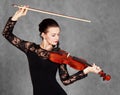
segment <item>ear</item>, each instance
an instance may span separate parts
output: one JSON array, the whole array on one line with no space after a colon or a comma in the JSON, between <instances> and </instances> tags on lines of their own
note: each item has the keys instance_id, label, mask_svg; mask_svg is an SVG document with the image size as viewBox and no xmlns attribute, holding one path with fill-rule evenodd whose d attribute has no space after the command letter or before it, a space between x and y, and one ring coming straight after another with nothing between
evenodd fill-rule
<instances>
[{"instance_id":1,"label":"ear","mask_svg":"<svg viewBox=\"0 0 120 95\"><path fill-rule=\"evenodd\" d=\"M41 36L44 40L45 38L45 34L46 33L42 32Z\"/></svg>"}]
</instances>

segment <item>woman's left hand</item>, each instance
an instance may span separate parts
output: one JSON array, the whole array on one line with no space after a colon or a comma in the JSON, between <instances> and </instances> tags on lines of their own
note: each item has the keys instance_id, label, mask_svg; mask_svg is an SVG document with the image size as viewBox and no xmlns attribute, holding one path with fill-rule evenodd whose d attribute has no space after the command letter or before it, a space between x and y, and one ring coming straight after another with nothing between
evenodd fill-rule
<instances>
[{"instance_id":1,"label":"woman's left hand","mask_svg":"<svg viewBox=\"0 0 120 95\"><path fill-rule=\"evenodd\" d=\"M98 73L102 70L99 66L95 65L95 62L92 66L89 66L82 71L86 74L87 74L91 72L94 73L98 74Z\"/></svg>"}]
</instances>

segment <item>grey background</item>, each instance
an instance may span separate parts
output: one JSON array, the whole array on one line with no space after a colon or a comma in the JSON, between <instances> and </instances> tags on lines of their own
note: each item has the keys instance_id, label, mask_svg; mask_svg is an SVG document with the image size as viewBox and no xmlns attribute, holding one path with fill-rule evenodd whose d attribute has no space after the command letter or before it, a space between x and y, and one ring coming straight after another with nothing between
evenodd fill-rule
<instances>
[{"instance_id":1,"label":"grey background","mask_svg":"<svg viewBox=\"0 0 120 95\"><path fill-rule=\"evenodd\" d=\"M120 75L119 77L120 69L120 10L120 0L0 0L0 31L2 31L8 18L14 14L17 9L12 7L11 4L28 5L32 7L46 10L73 16L81 18L91 19L92 23L81 22L64 18L38 13L30 11L28 13L25 17L20 18L15 27L14 32L16 35L23 39L35 42L39 44L41 40L38 35L39 34L38 29L38 24L45 18L49 17L54 19L60 24L62 32L60 40L61 48L71 53L71 55L84 58L89 62L92 63L94 62L102 68L105 72L110 74L112 78L110 81L103 81L98 75L90 73L87 78L78 81L68 86L64 86L60 81L57 73L57 77L58 81L68 94L69 95L120 95ZM7 41L6 41L2 35L0 35L0 95L32 95L32 87L27 60L26 56L19 50L13 46ZM77 71L72 69L68 67L71 75Z\"/></svg>"}]
</instances>

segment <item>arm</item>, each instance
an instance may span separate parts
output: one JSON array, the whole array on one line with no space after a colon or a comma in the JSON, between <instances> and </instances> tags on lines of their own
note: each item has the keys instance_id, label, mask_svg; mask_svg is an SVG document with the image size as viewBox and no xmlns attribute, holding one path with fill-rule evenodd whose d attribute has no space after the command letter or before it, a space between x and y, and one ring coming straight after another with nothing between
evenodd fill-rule
<instances>
[{"instance_id":1,"label":"arm","mask_svg":"<svg viewBox=\"0 0 120 95\"><path fill-rule=\"evenodd\" d=\"M22 16L26 15L27 11L27 6L26 6L19 8L19 10L12 16L14 17L10 17L7 22L2 33L3 36L12 44L18 48L26 53L32 46L33 48L33 43L26 41L23 40L16 36L12 33L15 25L19 17L20 18Z\"/></svg>"},{"instance_id":2,"label":"arm","mask_svg":"<svg viewBox=\"0 0 120 95\"><path fill-rule=\"evenodd\" d=\"M61 64L60 66L59 64L59 72L60 78L62 82L64 85L68 85L76 81L84 78L88 76L87 75L86 73L85 75L83 71L80 71L70 76L68 73L68 72L67 68L65 64Z\"/></svg>"},{"instance_id":3,"label":"arm","mask_svg":"<svg viewBox=\"0 0 120 95\"><path fill-rule=\"evenodd\" d=\"M101 68L98 66L94 64L91 66L89 66L83 70L80 71L70 76L68 73L67 69L65 64L61 64L60 66L59 64L59 72L60 78L62 82L64 85L68 85L76 81L84 78L87 77L88 73L91 73L89 72L97 74L101 71Z\"/></svg>"},{"instance_id":4,"label":"arm","mask_svg":"<svg viewBox=\"0 0 120 95\"><path fill-rule=\"evenodd\" d=\"M2 33L3 36L12 44L21 50L25 52L27 52L27 51L33 43L26 41L23 40L19 38L12 33L15 25L17 21L10 20L13 18L10 17L7 22Z\"/></svg>"}]
</instances>

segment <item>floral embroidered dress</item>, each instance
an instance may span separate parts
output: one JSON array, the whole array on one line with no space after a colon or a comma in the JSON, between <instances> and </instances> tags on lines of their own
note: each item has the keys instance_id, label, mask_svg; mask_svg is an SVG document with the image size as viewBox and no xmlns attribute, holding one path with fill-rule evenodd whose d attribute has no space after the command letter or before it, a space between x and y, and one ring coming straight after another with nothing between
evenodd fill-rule
<instances>
[{"instance_id":1,"label":"floral embroidered dress","mask_svg":"<svg viewBox=\"0 0 120 95\"><path fill-rule=\"evenodd\" d=\"M5 38L12 44L19 49L25 53L28 59L30 73L33 87L33 95L67 95L66 93L58 83L56 79L56 73L58 69L59 71L60 79L64 85L68 85L76 81L86 77L87 75L82 72L84 71L79 71L76 73L72 75L69 75L67 69L66 65L64 64L57 64L52 62L48 59L49 51L46 50L42 48L38 45L33 42L25 41L14 35L13 32L14 27L17 21L12 21L10 16L7 22L5 27L2 33Z\"/></svg>"}]
</instances>

